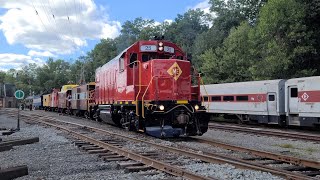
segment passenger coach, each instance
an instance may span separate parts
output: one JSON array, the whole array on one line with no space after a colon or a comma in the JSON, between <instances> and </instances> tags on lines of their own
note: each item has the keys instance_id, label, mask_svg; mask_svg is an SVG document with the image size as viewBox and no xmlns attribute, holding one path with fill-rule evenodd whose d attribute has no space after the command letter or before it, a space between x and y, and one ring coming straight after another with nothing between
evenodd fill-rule
<instances>
[{"instance_id":1,"label":"passenger coach","mask_svg":"<svg viewBox=\"0 0 320 180\"><path fill-rule=\"evenodd\" d=\"M207 107L207 112L213 115L223 114L226 115L235 115L242 122L254 121L259 123L268 124L274 124L294 126L318 126L320 123L320 76L313 77L308 77L285 80L284 79L263 81L258 81L218 84L210 84L200 88L203 100L203 105Z\"/></svg>"}]
</instances>

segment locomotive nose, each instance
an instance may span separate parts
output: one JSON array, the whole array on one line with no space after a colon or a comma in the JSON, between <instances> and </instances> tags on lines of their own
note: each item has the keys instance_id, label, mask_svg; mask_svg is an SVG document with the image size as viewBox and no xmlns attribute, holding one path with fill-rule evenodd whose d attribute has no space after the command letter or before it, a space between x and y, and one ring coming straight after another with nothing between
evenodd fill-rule
<instances>
[{"instance_id":1,"label":"locomotive nose","mask_svg":"<svg viewBox=\"0 0 320 180\"><path fill-rule=\"evenodd\" d=\"M190 100L191 95L191 91L190 87L191 83L190 74L190 62L187 61L170 59L171 60L154 60L152 66L153 71L153 75L156 79L154 86L155 90L158 96L158 100Z\"/></svg>"}]
</instances>

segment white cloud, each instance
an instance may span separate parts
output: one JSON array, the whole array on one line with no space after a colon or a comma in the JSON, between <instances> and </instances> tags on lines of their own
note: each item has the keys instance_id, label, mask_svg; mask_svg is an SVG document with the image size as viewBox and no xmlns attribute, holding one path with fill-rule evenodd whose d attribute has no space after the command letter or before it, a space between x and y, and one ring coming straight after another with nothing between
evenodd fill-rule
<instances>
[{"instance_id":1,"label":"white cloud","mask_svg":"<svg viewBox=\"0 0 320 180\"><path fill-rule=\"evenodd\" d=\"M41 66L45 64L45 62L43 59L39 58L33 58L30 56L19 54L7 53L3 53L5 54L0 54L0 70L4 70L5 71L12 68L15 69L21 69L22 67L31 63L34 63L38 65L39 66Z\"/></svg>"},{"instance_id":2,"label":"white cloud","mask_svg":"<svg viewBox=\"0 0 320 180\"><path fill-rule=\"evenodd\" d=\"M21 44L30 49L34 49L30 53L36 56L46 56L50 54L69 54L88 44L86 40L91 40L105 38L113 38L119 35L121 26L119 21L110 21L106 15L105 9L101 6L97 7L93 1L89 0L76 1L72 0L58 0L50 1L34 0L30 1L20 0L14 0L6 1L0 0L0 7L1 7L7 10L0 18L0 30L2 30L7 41L10 45Z\"/></svg>"},{"instance_id":3,"label":"white cloud","mask_svg":"<svg viewBox=\"0 0 320 180\"><path fill-rule=\"evenodd\" d=\"M170 19L165 19L164 22L166 22L170 24L174 21Z\"/></svg>"},{"instance_id":4,"label":"white cloud","mask_svg":"<svg viewBox=\"0 0 320 180\"><path fill-rule=\"evenodd\" d=\"M51 57L55 57L57 56L48 51L39 52L39 51L30 50L28 53L29 56L38 56Z\"/></svg>"},{"instance_id":5,"label":"white cloud","mask_svg":"<svg viewBox=\"0 0 320 180\"><path fill-rule=\"evenodd\" d=\"M209 0L204 0L204 1L197 4L193 7L190 9L200 9L206 13L210 14L210 9Z\"/></svg>"},{"instance_id":6,"label":"white cloud","mask_svg":"<svg viewBox=\"0 0 320 180\"><path fill-rule=\"evenodd\" d=\"M203 12L212 16L212 17L216 17L216 14L214 12L210 12L210 9L211 5L209 4L209 0L203 0L203 1L190 8L191 9L199 9L203 11ZM208 22L204 22L210 27L212 26L212 22L208 21L210 22L206 21Z\"/></svg>"}]
</instances>

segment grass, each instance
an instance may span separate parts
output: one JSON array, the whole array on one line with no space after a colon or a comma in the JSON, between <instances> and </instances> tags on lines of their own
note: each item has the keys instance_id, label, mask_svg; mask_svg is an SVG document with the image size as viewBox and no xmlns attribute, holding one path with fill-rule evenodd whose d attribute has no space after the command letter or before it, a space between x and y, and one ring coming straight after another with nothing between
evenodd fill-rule
<instances>
[{"instance_id":1,"label":"grass","mask_svg":"<svg viewBox=\"0 0 320 180\"><path fill-rule=\"evenodd\" d=\"M308 151L307 152L311 153L316 151L316 149L310 147L304 150Z\"/></svg>"},{"instance_id":2,"label":"grass","mask_svg":"<svg viewBox=\"0 0 320 180\"><path fill-rule=\"evenodd\" d=\"M277 145L283 148L289 148L293 149L295 147L291 144L279 144L281 145Z\"/></svg>"}]
</instances>

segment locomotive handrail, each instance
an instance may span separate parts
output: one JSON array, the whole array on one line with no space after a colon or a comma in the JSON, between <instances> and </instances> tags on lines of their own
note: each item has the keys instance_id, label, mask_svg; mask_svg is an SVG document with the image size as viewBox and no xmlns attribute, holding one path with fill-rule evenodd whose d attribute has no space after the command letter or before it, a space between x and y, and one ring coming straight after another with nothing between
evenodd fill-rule
<instances>
[{"instance_id":1,"label":"locomotive handrail","mask_svg":"<svg viewBox=\"0 0 320 180\"><path fill-rule=\"evenodd\" d=\"M152 76L152 77L144 93L142 97L142 117L145 118L144 113L144 97L146 94L146 93L148 90L151 84L154 77L155 77L157 76Z\"/></svg>"},{"instance_id":2,"label":"locomotive handrail","mask_svg":"<svg viewBox=\"0 0 320 180\"><path fill-rule=\"evenodd\" d=\"M207 112L209 112L209 95L206 89L202 79L199 73L199 80L201 83L208 98L207 105ZM203 102L205 102L203 96L201 97Z\"/></svg>"},{"instance_id":3,"label":"locomotive handrail","mask_svg":"<svg viewBox=\"0 0 320 180\"><path fill-rule=\"evenodd\" d=\"M139 82L138 87L139 85L139 90L137 94L136 98L135 102L136 100L136 116L139 116L138 99L139 96L141 91L141 62L137 60L138 61L131 62L133 63L128 64L128 66L135 63L138 63L138 68L139 78ZM132 81L134 81L133 84L135 88L135 80ZM133 77L135 77L134 75Z\"/></svg>"}]
</instances>

